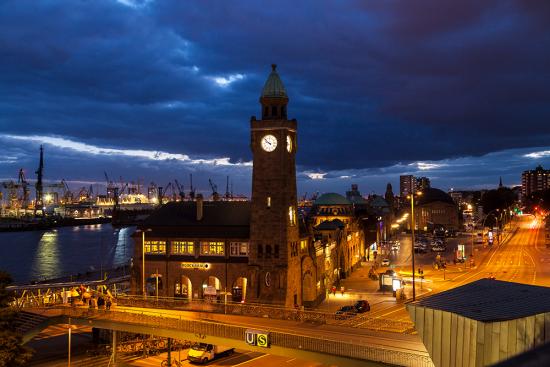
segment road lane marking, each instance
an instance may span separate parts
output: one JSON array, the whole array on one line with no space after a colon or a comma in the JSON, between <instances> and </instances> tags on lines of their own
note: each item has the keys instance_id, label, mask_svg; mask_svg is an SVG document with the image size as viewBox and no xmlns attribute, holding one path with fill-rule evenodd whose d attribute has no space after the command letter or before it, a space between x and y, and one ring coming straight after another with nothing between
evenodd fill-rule
<instances>
[{"instance_id":1,"label":"road lane marking","mask_svg":"<svg viewBox=\"0 0 550 367\"><path fill-rule=\"evenodd\" d=\"M268 356L268 354L264 354L255 358L253 358L244 362L242 362L238 364L233 365L233 367L235 367L240 366L245 364L259 359Z\"/></svg>"}]
</instances>

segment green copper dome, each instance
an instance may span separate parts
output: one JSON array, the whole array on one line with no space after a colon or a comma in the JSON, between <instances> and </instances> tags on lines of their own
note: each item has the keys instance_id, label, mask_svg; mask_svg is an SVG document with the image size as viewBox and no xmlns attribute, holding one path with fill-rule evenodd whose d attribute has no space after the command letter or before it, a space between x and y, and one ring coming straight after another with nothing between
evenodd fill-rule
<instances>
[{"instance_id":1,"label":"green copper dome","mask_svg":"<svg viewBox=\"0 0 550 367\"><path fill-rule=\"evenodd\" d=\"M276 65L272 63L272 71L269 76L262 90L261 97L276 98L287 97L286 91L282 81L276 71Z\"/></svg>"},{"instance_id":2,"label":"green copper dome","mask_svg":"<svg viewBox=\"0 0 550 367\"><path fill-rule=\"evenodd\" d=\"M323 205L323 206L328 205L352 205L352 203L342 195L335 193L327 193L322 195L315 200L314 205L318 206Z\"/></svg>"}]
</instances>

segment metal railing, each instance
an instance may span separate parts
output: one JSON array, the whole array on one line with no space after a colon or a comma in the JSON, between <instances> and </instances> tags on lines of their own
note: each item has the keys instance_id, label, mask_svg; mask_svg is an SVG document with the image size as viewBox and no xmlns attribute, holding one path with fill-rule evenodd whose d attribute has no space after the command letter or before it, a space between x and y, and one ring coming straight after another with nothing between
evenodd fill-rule
<instances>
[{"instance_id":1,"label":"metal railing","mask_svg":"<svg viewBox=\"0 0 550 367\"><path fill-rule=\"evenodd\" d=\"M191 301L182 299L166 297L150 297L144 298L141 296L119 296L117 299L117 305L132 307L164 309L171 309L187 311L220 313L231 315L237 315L296 321L317 324L324 324L341 325L377 331L384 331L411 334L415 333L414 324L410 322L379 318L372 317L367 314L359 314L345 320L339 319L335 313L331 313L307 310L300 310L271 305L253 303L219 302L209 302L202 300L195 300Z\"/></svg>"},{"instance_id":2,"label":"metal railing","mask_svg":"<svg viewBox=\"0 0 550 367\"><path fill-rule=\"evenodd\" d=\"M66 318L90 320L101 320L121 324L141 325L151 328L174 331L176 337L178 332L192 333L198 337L207 335L211 336L244 341L246 328L236 325L218 323L206 321L190 320L165 316L161 313L154 315L149 311L145 314L132 312L99 310L70 307L50 307L44 312L57 314ZM380 362L401 366L424 367L432 367L433 363L428 355L420 352L409 352L361 344L355 344L338 340L328 339L328 334L322 337L306 336L277 331L270 333L271 345L286 348L295 349L337 356L347 358Z\"/></svg>"}]
</instances>

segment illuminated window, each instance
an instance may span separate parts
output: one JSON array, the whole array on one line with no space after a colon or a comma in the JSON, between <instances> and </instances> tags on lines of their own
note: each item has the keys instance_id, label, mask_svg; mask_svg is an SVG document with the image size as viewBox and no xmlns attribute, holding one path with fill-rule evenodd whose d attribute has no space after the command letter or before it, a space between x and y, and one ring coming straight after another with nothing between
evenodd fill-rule
<instances>
[{"instance_id":1,"label":"illuminated window","mask_svg":"<svg viewBox=\"0 0 550 367\"><path fill-rule=\"evenodd\" d=\"M271 206L271 198L269 195L267 198L267 207L270 208Z\"/></svg>"},{"instance_id":2,"label":"illuminated window","mask_svg":"<svg viewBox=\"0 0 550 367\"><path fill-rule=\"evenodd\" d=\"M300 240L300 251L303 252L307 251L308 247L308 243L306 238L305 240Z\"/></svg>"},{"instance_id":3,"label":"illuminated window","mask_svg":"<svg viewBox=\"0 0 550 367\"><path fill-rule=\"evenodd\" d=\"M200 253L201 255L212 256L223 256L225 252L225 246L224 242L219 241L213 242L215 241L204 241L200 243Z\"/></svg>"},{"instance_id":4,"label":"illuminated window","mask_svg":"<svg viewBox=\"0 0 550 367\"><path fill-rule=\"evenodd\" d=\"M296 223L296 215L295 210L293 206L290 206L289 209L289 217L290 225L295 225Z\"/></svg>"},{"instance_id":5,"label":"illuminated window","mask_svg":"<svg viewBox=\"0 0 550 367\"><path fill-rule=\"evenodd\" d=\"M172 241L171 244L171 250L172 254L181 255L194 255L194 242L190 241Z\"/></svg>"},{"instance_id":6,"label":"illuminated window","mask_svg":"<svg viewBox=\"0 0 550 367\"><path fill-rule=\"evenodd\" d=\"M248 250L249 246L248 242L231 242L230 245L230 255L233 256L248 256Z\"/></svg>"},{"instance_id":7,"label":"illuminated window","mask_svg":"<svg viewBox=\"0 0 550 367\"><path fill-rule=\"evenodd\" d=\"M152 240L148 241L145 241L144 247L145 249L145 253L150 254L165 254L166 252L166 241Z\"/></svg>"}]
</instances>

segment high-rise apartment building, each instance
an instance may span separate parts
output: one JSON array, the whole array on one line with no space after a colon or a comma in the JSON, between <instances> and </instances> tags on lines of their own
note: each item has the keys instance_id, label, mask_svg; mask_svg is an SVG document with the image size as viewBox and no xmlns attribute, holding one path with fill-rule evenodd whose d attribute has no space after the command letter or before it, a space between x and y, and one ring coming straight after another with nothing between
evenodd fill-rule
<instances>
[{"instance_id":1,"label":"high-rise apartment building","mask_svg":"<svg viewBox=\"0 0 550 367\"><path fill-rule=\"evenodd\" d=\"M550 188L550 170L546 170L540 165L534 170L524 171L522 174L522 183L521 192L523 197L527 197L536 191L540 191L545 190Z\"/></svg>"},{"instance_id":2,"label":"high-rise apartment building","mask_svg":"<svg viewBox=\"0 0 550 367\"><path fill-rule=\"evenodd\" d=\"M412 175L400 175L400 197L404 198L412 192L425 190L431 188L430 181L429 177L415 177Z\"/></svg>"},{"instance_id":3,"label":"high-rise apartment building","mask_svg":"<svg viewBox=\"0 0 550 367\"><path fill-rule=\"evenodd\" d=\"M416 180L414 176L412 175L401 175L400 178L400 197L405 199L407 195L408 195L415 190L416 184Z\"/></svg>"},{"instance_id":4,"label":"high-rise apartment building","mask_svg":"<svg viewBox=\"0 0 550 367\"><path fill-rule=\"evenodd\" d=\"M417 177L416 180L416 190L420 191L425 190L431 188L430 181L431 180L427 177Z\"/></svg>"}]
</instances>

